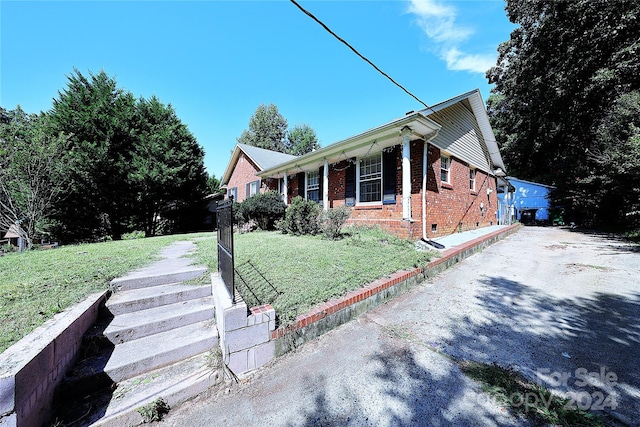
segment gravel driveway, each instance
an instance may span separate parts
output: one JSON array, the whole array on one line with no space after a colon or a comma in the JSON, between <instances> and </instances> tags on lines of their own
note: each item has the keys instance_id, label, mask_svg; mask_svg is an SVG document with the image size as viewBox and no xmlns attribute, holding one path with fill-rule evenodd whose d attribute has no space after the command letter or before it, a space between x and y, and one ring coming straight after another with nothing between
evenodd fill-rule
<instances>
[{"instance_id":1,"label":"gravel driveway","mask_svg":"<svg viewBox=\"0 0 640 427\"><path fill-rule=\"evenodd\" d=\"M526 227L404 294L280 358L245 381L219 393L197 399L171 412L163 425L239 425L260 423L264 425L527 425L525 420L514 418L461 372L449 357L497 364L518 370L532 380L544 381L551 389L574 398L577 406L602 408L627 425L640 426L640 250L637 246L603 236L556 228Z\"/></svg>"}]
</instances>

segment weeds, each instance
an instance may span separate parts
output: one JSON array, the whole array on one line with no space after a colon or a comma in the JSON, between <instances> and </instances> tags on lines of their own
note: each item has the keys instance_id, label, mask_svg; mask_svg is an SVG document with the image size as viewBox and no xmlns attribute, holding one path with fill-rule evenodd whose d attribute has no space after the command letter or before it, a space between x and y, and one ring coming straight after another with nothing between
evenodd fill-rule
<instances>
[{"instance_id":1,"label":"weeds","mask_svg":"<svg viewBox=\"0 0 640 427\"><path fill-rule=\"evenodd\" d=\"M606 427L605 421L598 415L590 412L568 406L569 400L552 394L546 387L526 380L522 376L511 369L506 369L494 364L487 364L467 361L459 362L460 369L469 377L481 383L483 391L489 394L502 405L508 408L513 412L524 416L539 424L549 424L553 425Z\"/></svg>"},{"instance_id":2,"label":"weeds","mask_svg":"<svg viewBox=\"0 0 640 427\"><path fill-rule=\"evenodd\" d=\"M156 421L161 421L164 416L170 411L170 407L165 400L161 398L158 398L148 404L136 409L143 419L143 423L150 423Z\"/></svg>"}]
</instances>

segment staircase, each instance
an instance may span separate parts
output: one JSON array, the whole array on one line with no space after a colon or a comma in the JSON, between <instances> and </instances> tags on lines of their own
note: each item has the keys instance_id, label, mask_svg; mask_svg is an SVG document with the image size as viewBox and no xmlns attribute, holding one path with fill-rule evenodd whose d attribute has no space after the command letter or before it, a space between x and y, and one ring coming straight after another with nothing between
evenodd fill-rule
<instances>
[{"instance_id":1,"label":"staircase","mask_svg":"<svg viewBox=\"0 0 640 427\"><path fill-rule=\"evenodd\" d=\"M146 416L179 404L217 384L219 376L219 358L214 355L218 342L210 284L202 285L190 283L207 273L206 267L190 265L190 259L183 256L193 249L192 242L176 242L163 252L161 261L111 282L113 292L100 318L84 337L79 362L67 375L57 395L59 409L52 420L66 426L123 426L140 424L144 420L142 407L147 409Z\"/></svg>"}]
</instances>

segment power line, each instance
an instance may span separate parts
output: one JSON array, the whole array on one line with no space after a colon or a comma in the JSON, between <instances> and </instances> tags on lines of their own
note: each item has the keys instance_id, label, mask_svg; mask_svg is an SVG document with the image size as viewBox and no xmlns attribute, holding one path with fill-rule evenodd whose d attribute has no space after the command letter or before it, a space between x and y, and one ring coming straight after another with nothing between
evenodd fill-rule
<instances>
[{"instance_id":1,"label":"power line","mask_svg":"<svg viewBox=\"0 0 640 427\"><path fill-rule=\"evenodd\" d=\"M434 112L432 108L396 81L393 78L383 71L370 60L363 55L345 40L332 31L328 26L321 21L310 12L305 9L298 3L294 0L289 0L304 13L324 28L328 32L337 39L344 44L357 55L373 67L377 71L388 79L394 84L427 108Z\"/></svg>"},{"instance_id":2,"label":"power line","mask_svg":"<svg viewBox=\"0 0 640 427\"><path fill-rule=\"evenodd\" d=\"M421 104L427 109L431 111L435 116L439 116L442 121L447 121L452 125L457 127L464 131L467 131L459 125L450 120L448 120L442 115L412 93L403 86L397 82L390 76L382 70L345 40L339 36L313 14L304 8L295 0L290 0L297 8L321 26L334 37L346 46L358 56L370 65L377 71ZM494 140L489 141L485 140L485 144L488 142L498 142ZM489 166L493 162L489 160Z\"/></svg>"}]
</instances>

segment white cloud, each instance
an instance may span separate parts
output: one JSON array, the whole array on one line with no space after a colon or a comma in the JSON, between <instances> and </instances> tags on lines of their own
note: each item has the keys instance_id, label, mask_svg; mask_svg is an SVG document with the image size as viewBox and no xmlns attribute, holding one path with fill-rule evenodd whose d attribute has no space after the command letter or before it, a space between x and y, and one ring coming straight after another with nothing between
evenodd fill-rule
<instances>
[{"instance_id":1,"label":"white cloud","mask_svg":"<svg viewBox=\"0 0 640 427\"><path fill-rule=\"evenodd\" d=\"M456 23L457 10L452 6L436 0L410 0L408 12L416 16L418 25L435 44L437 55L447 64L447 68L451 70L484 73L495 64L496 55L487 53L483 54L472 54L461 51L460 46L471 37L475 32L473 28L463 26Z\"/></svg>"}]
</instances>

